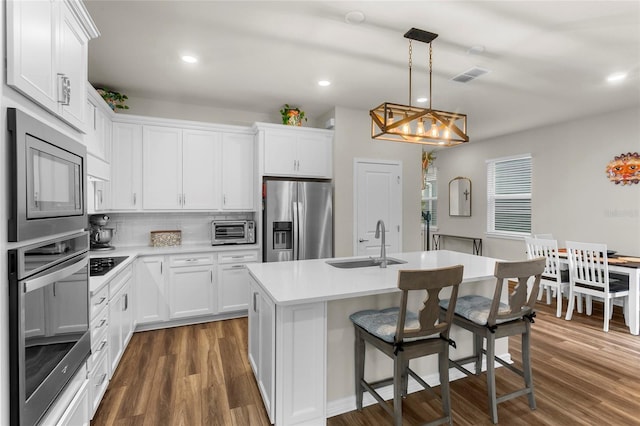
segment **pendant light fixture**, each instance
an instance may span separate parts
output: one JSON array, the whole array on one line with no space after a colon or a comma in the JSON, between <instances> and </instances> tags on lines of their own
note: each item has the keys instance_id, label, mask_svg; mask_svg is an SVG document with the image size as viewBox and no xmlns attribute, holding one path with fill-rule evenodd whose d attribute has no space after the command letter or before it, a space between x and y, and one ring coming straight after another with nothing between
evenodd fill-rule
<instances>
[{"instance_id":1,"label":"pendant light fixture","mask_svg":"<svg viewBox=\"0 0 640 426\"><path fill-rule=\"evenodd\" d=\"M453 146L469 141L466 125L467 115L461 113L436 110L432 109L432 41L439 35L423 30L413 28L403 35L409 39L409 104L405 105L386 102L370 111L372 122L371 137L375 139L433 145ZM412 105L412 40L429 44L429 108L423 108Z\"/></svg>"}]
</instances>

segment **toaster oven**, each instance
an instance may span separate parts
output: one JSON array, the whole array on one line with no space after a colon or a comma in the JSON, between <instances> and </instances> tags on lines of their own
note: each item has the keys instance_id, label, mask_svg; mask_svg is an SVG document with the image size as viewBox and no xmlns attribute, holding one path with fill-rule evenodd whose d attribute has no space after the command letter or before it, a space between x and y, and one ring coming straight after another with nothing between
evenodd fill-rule
<instances>
[{"instance_id":1,"label":"toaster oven","mask_svg":"<svg viewBox=\"0 0 640 426\"><path fill-rule=\"evenodd\" d=\"M212 228L211 232L212 240L212 245L239 244L254 244L256 240L255 237L255 222L248 220L239 220L235 221L226 220L222 221L212 221Z\"/></svg>"}]
</instances>

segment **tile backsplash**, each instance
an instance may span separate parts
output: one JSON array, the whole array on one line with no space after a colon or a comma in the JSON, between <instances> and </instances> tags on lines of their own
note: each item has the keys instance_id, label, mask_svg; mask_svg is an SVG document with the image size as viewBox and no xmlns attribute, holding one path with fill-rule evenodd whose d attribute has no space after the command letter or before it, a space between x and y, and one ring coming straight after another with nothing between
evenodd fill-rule
<instances>
[{"instance_id":1,"label":"tile backsplash","mask_svg":"<svg viewBox=\"0 0 640 426\"><path fill-rule=\"evenodd\" d=\"M253 213L231 213L227 214L209 213L139 213L107 213L110 219L106 227L115 229L111 244L117 247L136 246L150 246L150 231L175 230L182 231L182 245L211 243L210 222L214 220L255 220Z\"/></svg>"}]
</instances>

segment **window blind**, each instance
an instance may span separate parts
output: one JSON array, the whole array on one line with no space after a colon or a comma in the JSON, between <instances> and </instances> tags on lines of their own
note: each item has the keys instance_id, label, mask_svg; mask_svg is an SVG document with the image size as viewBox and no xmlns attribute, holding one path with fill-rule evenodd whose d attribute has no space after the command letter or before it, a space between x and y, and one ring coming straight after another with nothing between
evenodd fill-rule
<instances>
[{"instance_id":1,"label":"window blind","mask_svg":"<svg viewBox=\"0 0 640 426\"><path fill-rule=\"evenodd\" d=\"M523 234L531 234L531 194L532 166L531 155L501 159L487 160L487 216L488 220L487 233L499 233L516 235Z\"/></svg>"}]
</instances>

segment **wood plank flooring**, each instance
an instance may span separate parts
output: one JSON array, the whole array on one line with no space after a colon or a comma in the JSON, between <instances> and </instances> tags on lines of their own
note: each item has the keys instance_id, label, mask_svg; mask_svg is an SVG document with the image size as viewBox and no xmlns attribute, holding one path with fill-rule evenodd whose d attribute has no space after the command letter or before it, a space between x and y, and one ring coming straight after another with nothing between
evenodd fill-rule
<instances>
[{"instance_id":1,"label":"wood plank flooring","mask_svg":"<svg viewBox=\"0 0 640 426\"><path fill-rule=\"evenodd\" d=\"M135 333L113 377L106 394L92 422L92 426L113 425L268 425L268 420L247 357L247 318L237 319L147 332ZM609 333L603 333L602 311L595 302L593 317L575 313L571 322L555 316L555 305L539 304L538 313L532 334L532 353L537 409L531 412L525 397L499 404L497 409L501 425L640 425L640 337L630 335L624 323L620 308L616 307ZM454 425L492 425L487 412L485 374L452 382L451 393ZM405 425L419 424L440 415L440 400L424 391L411 394L404 402ZM390 417L377 405L372 405L359 412L351 412L328 419L328 426L391 425ZM520 386L520 377L501 367L497 372L497 392L507 392ZM510 338L511 357L519 364L520 350L519 338Z\"/></svg>"}]
</instances>

